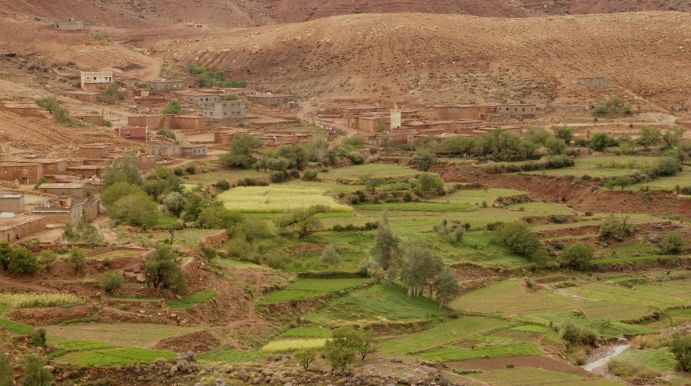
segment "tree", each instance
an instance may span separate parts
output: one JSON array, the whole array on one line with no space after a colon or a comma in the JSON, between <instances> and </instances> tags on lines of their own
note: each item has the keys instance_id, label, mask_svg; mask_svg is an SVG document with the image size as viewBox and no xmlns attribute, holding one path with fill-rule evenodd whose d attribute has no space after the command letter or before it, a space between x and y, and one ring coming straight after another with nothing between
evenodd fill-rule
<instances>
[{"instance_id":1,"label":"tree","mask_svg":"<svg viewBox=\"0 0 691 386\"><path fill-rule=\"evenodd\" d=\"M61 106L59 102L55 96L51 96L42 98L36 100L36 104L48 111L55 121L64 126L72 127L74 126L78 126L78 122L75 121L70 115L68 110Z\"/></svg>"},{"instance_id":2,"label":"tree","mask_svg":"<svg viewBox=\"0 0 691 386\"><path fill-rule=\"evenodd\" d=\"M691 371L691 335L685 335L676 334L673 339L673 341L670 350L674 355L677 362L677 369L686 372Z\"/></svg>"},{"instance_id":3,"label":"tree","mask_svg":"<svg viewBox=\"0 0 691 386\"><path fill-rule=\"evenodd\" d=\"M294 352L294 356L297 362L306 370L308 370L310 365L316 358L317 351L314 349L301 349Z\"/></svg>"},{"instance_id":4,"label":"tree","mask_svg":"<svg viewBox=\"0 0 691 386\"><path fill-rule=\"evenodd\" d=\"M79 248L72 248L69 252L68 262L69 268L75 273L79 274L83 274L85 270L86 266L86 258L83 250Z\"/></svg>"},{"instance_id":5,"label":"tree","mask_svg":"<svg viewBox=\"0 0 691 386\"><path fill-rule=\"evenodd\" d=\"M663 133L661 137L664 149L671 149L675 147L680 145L683 139L685 128L680 126L676 126L667 130Z\"/></svg>"},{"instance_id":6,"label":"tree","mask_svg":"<svg viewBox=\"0 0 691 386\"><path fill-rule=\"evenodd\" d=\"M328 208L321 206L312 206L308 208L296 208L284 214L277 219L276 220L276 225L286 233L290 233L297 234L298 238L303 238L321 228L321 221L315 216L319 213L323 213L328 212Z\"/></svg>"},{"instance_id":7,"label":"tree","mask_svg":"<svg viewBox=\"0 0 691 386\"><path fill-rule=\"evenodd\" d=\"M37 271L39 267L38 260L34 253L23 247L12 248L10 255L9 253L7 268L8 272L21 275L30 275Z\"/></svg>"},{"instance_id":8,"label":"tree","mask_svg":"<svg viewBox=\"0 0 691 386\"><path fill-rule=\"evenodd\" d=\"M229 229L242 222L243 216L238 212L231 211L224 207L222 202L213 201L206 204L206 205L200 212L197 218L198 225L202 228L209 229Z\"/></svg>"},{"instance_id":9,"label":"tree","mask_svg":"<svg viewBox=\"0 0 691 386\"><path fill-rule=\"evenodd\" d=\"M117 222L137 227L150 227L156 224L159 214L157 205L147 196L143 194L132 194L118 200L113 206L110 212L110 217Z\"/></svg>"},{"instance_id":10,"label":"tree","mask_svg":"<svg viewBox=\"0 0 691 386\"><path fill-rule=\"evenodd\" d=\"M416 152L411 160L411 163L416 166L423 171L428 171L433 165L437 163L437 157L435 153L429 150L421 150Z\"/></svg>"},{"instance_id":11,"label":"tree","mask_svg":"<svg viewBox=\"0 0 691 386\"><path fill-rule=\"evenodd\" d=\"M248 134L241 133L234 136L229 151L220 158L221 163L228 168L251 168L257 161L257 160L253 153L262 146L262 142Z\"/></svg>"},{"instance_id":12,"label":"tree","mask_svg":"<svg viewBox=\"0 0 691 386\"><path fill-rule=\"evenodd\" d=\"M186 287L184 276L181 270L181 260L177 253L172 250L170 246L159 243L156 247L154 251L147 256L142 268L148 286L158 289L170 289L178 293L184 292Z\"/></svg>"},{"instance_id":13,"label":"tree","mask_svg":"<svg viewBox=\"0 0 691 386\"><path fill-rule=\"evenodd\" d=\"M673 255L679 254L683 252L685 248L685 242L682 236L677 232L669 232L665 237L661 245L662 247L663 253Z\"/></svg>"},{"instance_id":14,"label":"tree","mask_svg":"<svg viewBox=\"0 0 691 386\"><path fill-rule=\"evenodd\" d=\"M513 222L515 223L504 224L497 232L497 240L505 246L515 253L522 256L531 257L539 250L541 245L539 240L536 235L532 232L526 224L519 222Z\"/></svg>"},{"instance_id":15,"label":"tree","mask_svg":"<svg viewBox=\"0 0 691 386\"><path fill-rule=\"evenodd\" d=\"M604 239L609 238L621 239L627 236L632 235L635 231L635 226L628 224L628 218L626 217L621 218L613 215L609 215L601 224L599 228L599 236Z\"/></svg>"},{"instance_id":16,"label":"tree","mask_svg":"<svg viewBox=\"0 0 691 386\"><path fill-rule=\"evenodd\" d=\"M182 113L182 108L180 104L177 100L170 100L163 109L162 112L164 114L169 114L178 115Z\"/></svg>"},{"instance_id":17,"label":"tree","mask_svg":"<svg viewBox=\"0 0 691 386\"><path fill-rule=\"evenodd\" d=\"M12 252L12 248L9 243L5 242L0 242L0 267L5 270L8 270L10 260L10 256Z\"/></svg>"},{"instance_id":18,"label":"tree","mask_svg":"<svg viewBox=\"0 0 691 386\"><path fill-rule=\"evenodd\" d=\"M361 177L360 178L360 183L364 185L369 189L371 189L371 194L376 194L376 188L379 186L383 185L386 181L386 179L382 177L367 176L363 176Z\"/></svg>"},{"instance_id":19,"label":"tree","mask_svg":"<svg viewBox=\"0 0 691 386\"><path fill-rule=\"evenodd\" d=\"M369 354L376 352L376 344L373 331L371 330L358 330L354 336L354 346L356 350L360 355L361 360L364 361Z\"/></svg>"},{"instance_id":20,"label":"tree","mask_svg":"<svg viewBox=\"0 0 691 386\"><path fill-rule=\"evenodd\" d=\"M461 289L455 276L452 270L446 266L441 269L434 282L435 292L435 298L441 307L446 307L453 300L460 295Z\"/></svg>"},{"instance_id":21,"label":"tree","mask_svg":"<svg viewBox=\"0 0 691 386\"><path fill-rule=\"evenodd\" d=\"M613 139L606 133L602 132L598 132L592 135L590 140L589 147L597 151L602 151L606 148L613 144Z\"/></svg>"},{"instance_id":22,"label":"tree","mask_svg":"<svg viewBox=\"0 0 691 386\"><path fill-rule=\"evenodd\" d=\"M334 247L329 244L324 250L322 254L320 259L321 263L331 267L334 267L340 264L340 259Z\"/></svg>"},{"instance_id":23,"label":"tree","mask_svg":"<svg viewBox=\"0 0 691 386\"><path fill-rule=\"evenodd\" d=\"M377 265L386 271L393 267L397 266L399 238L393 233L389 227L386 213L384 213L382 220L379 225L375 239L375 243L370 253Z\"/></svg>"},{"instance_id":24,"label":"tree","mask_svg":"<svg viewBox=\"0 0 691 386\"><path fill-rule=\"evenodd\" d=\"M144 192L140 186L132 184L128 182L116 182L105 189L101 194L101 201L105 206L109 208L117 201L122 198L131 194L144 194Z\"/></svg>"},{"instance_id":25,"label":"tree","mask_svg":"<svg viewBox=\"0 0 691 386\"><path fill-rule=\"evenodd\" d=\"M573 138L573 133L571 128L565 126L557 129L555 135L557 138L561 139L568 145L570 144Z\"/></svg>"},{"instance_id":26,"label":"tree","mask_svg":"<svg viewBox=\"0 0 691 386\"><path fill-rule=\"evenodd\" d=\"M107 271L99 276L98 281L99 286L107 293L112 293L116 290L121 287L125 280L122 274L118 272L114 271Z\"/></svg>"},{"instance_id":27,"label":"tree","mask_svg":"<svg viewBox=\"0 0 691 386\"><path fill-rule=\"evenodd\" d=\"M431 254L429 249L416 245L411 244L406 246L403 250L401 261L401 268L400 277L401 281L407 288L409 296L422 296L425 288L429 288L430 296L434 288L434 280L442 268L443 264L440 258Z\"/></svg>"},{"instance_id":28,"label":"tree","mask_svg":"<svg viewBox=\"0 0 691 386\"><path fill-rule=\"evenodd\" d=\"M184 210L188 201L185 198L181 193L177 192L170 192L166 197L164 201L164 205L167 210L175 216L179 218L181 214Z\"/></svg>"},{"instance_id":29,"label":"tree","mask_svg":"<svg viewBox=\"0 0 691 386\"><path fill-rule=\"evenodd\" d=\"M126 182L133 185L142 185L142 177L138 165L138 161L134 153L129 153L120 159L115 161L110 168L105 171L104 176L104 185L107 187L119 182Z\"/></svg>"},{"instance_id":30,"label":"tree","mask_svg":"<svg viewBox=\"0 0 691 386\"><path fill-rule=\"evenodd\" d=\"M334 371L343 371L347 369L354 360L356 349L352 340L353 330L351 327L342 327L334 330L332 339L328 340L325 345L325 356L331 365L333 374Z\"/></svg>"},{"instance_id":31,"label":"tree","mask_svg":"<svg viewBox=\"0 0 691 386\"><path fill-rule=\"evenodd\" d=\"M626 187L631 185L635 183L635 182L631 176L617 176L612 179L608 180L605 184L608 188L612 189L615 187L621 187L622 190Z\"/></svg>"},{"instance_id":32,"label":"tree","mask_svg":"<svg viewBox=\"0 0 691 386\"><path fill-rule=\"evenodd\" d=\"M576 270L587 270L590 266L594 253L594 248L590 244L583 242L578 242L567 247L562 254L564 264Z\"/></svg>"},{"instance_id":33,"label":"tree","mask_svg":"<svg viewBox=\"0 0 691 386\"><path fill-rule=\"evenodd\" d=\"M645 127L641 127L638 142L641 145L647 150L652 146L658 144L661 140L662 137L661 132L658 128Z\"/></svg>"},{"instance_id":34,"label":"tree","mask_svg":"<svg viewBox=\"0 0 691 386\"><path fill-rule=\"evenodd\" d=\"M444 184L443 180L439 176L435 174L429 173L422 173L416 176L415 187L417 192L422 196L443 192Z\"/></svg>"},{"instance_id":35,"label":"tree","mask_svg":"<svg viewBox=\"0 0 691 386\"><path fill-rule=\"evenodd\" d=\"M563 139L551 136L545 141L544 145L547 149L550 155L559 155L564 154L567 148L567 144Z\"/></svg>"},{"instance_id":36,"label":"tree","mask_svg":"<svg viewBox=\"0 0 691 386\"><path fill-rule=\"evenodd\" d=\"M0 386L14 386L13 373L13 369L11 364L7 355L3 353L0 353Z\"/></svg>"},{"instance_id":37,"label":"tree","mask_svg":"<svg viewBox=\"0 0 691 386\"><path fill-rule=\"evenodd\" d=\"M24 358L22 369L22 373L21 386L51 386L52 384L53 378L50 372L44 368L44 363L37 357L33 355L29 355Z\"/></svg>"},{"instance_id":38,"label":"tree","mask_svg":"<svg viewBox=\"0 0 691 386\"><path fill-rule=\"evenodd\" d=\"M174 192L182 192L182 180L175 174L174 170L163 167L158 167L152 175L147 176L143 184L143 188L146 193L155 199L157 199L162 195Z\"/></svg>"},{"instance_id":39,"label":"tree","mask_svg":"<svg viewBox=\"0 0 691 386\"><path fill-rule=\"evenodd\" d=\"M663 176L673 176L679 173L682 167L681 161L677 158L668 156L664 156L659 158L658 158L653 166L647 173L651 174L656 177Z\"/></svg>"},{"instance_id":40,"label":"tree","mask_svg":"<svg viewBox=\"0 0 691 386\"><path fill-rule=\"evenodd\" d=\"M536 126L532 126L528 128L526 136L527 141L539 146L545 145L547 140L552 137L552 134L544 128Z\"/></svg>"}]
</instances>

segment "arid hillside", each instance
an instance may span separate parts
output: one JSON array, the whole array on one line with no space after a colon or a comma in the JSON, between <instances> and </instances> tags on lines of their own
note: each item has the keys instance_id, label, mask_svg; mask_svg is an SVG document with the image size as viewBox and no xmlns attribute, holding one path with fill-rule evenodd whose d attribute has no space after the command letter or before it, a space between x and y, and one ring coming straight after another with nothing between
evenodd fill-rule
<instances>
[{"instance_id":1,"label":"arid hillside","mask_svg":"<svg viewBox=\"0 0 691 386\"><path fill-rule=\"evenodd\" d=\"M287 22L301 22L325 17L350 14L416 12L447 14L463 14L496 17L525 17L529 16L642 11L691 11L691 4L686 0L472 0L441 0L429 1L407 0L206 0L202 2L183 0L94 0L90 1L80 0L0 0L0 15L13 17L34 16L50 20L75 17L96 25L124 27L165 26L185 22L194 22L223 27L254 26Z\"/></svg>"},{"instance_id":2,"label":"arid hillside","mask_svg":"<svg viewBox=\"0 0 691 386\"><path fill-rule=\"evenodd\" d=\"M487 18L452 15L398 14L394 17L380 14L339 16L302 23L245 29L210 35L181 44L179 38L143 40L139 43L166 60L183 64L198 60L212 68L225 71L230 78L248 80L253 88L292 92L303 96L328 97L387 97L401 101L440 102L521 101L543 103L591 102L598 98L615 92L633 101L644 111L650 105L646 100L670 111L688 110L691 104L689 97L691 52L691 15L686 13L653 12L509 19ZM615 90L593 90L577 85L577 78L601 75L615 82Z\"/></svg>"}]
</instances>

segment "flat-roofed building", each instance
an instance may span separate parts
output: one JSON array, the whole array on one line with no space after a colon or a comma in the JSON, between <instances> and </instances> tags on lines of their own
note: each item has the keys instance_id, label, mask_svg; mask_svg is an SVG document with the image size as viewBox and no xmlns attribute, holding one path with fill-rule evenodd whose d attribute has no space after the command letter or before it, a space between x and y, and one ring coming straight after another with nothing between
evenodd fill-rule
<instances>
[{"instance_id":1,"label":"flat-roofed building","mask_svg":"<svg viewBox=\"0 0 691 386\"><path fill-rule=\"evenodd\" d=\"M96 159L100 159L105 158L110 155L111 149L110 145L104 144L91 144L87 145L80 145L77 151L78 155L85 158Z\"/></svg>"},{"instance_id":2,"label":"flat-roofed building","mask_svg":"<svg viewBox=\"0 0 691 386\"><path fill-rule=\"evenodd\" d=\"M61 197L83 198L86 195L85 190L85 184L81 183L73 182L75 183L43 183L36 189L42 192L55 195Z\"/></svg>"},{"instance_id":3,"label":"flat-roofed building","mask_svg":"<svg viewBox=\"0 0 691 386\"><path fill-rule=\"evenodd\" d=\"M100 71L96 72L81 72L80 76L81 78L81 86L83 90L91 91L98 90L104 88L108 85L114 80L112 71Z\"/></svg>"},{"instance_id":4,"label":"flat-roofed building","mask_svg":"<svg viewBox=\"0 0 691 386\"><path fill-rule=\"evenodd\" d=\"M25 207L25 201L23 193L19 193L3 192L0 186L0 212L6 212L19 213L24 211Z\"/></svg>"},{"instance_id":5,"label":"flat-roofed building","mask_svg":"<svg viewBox=\"0 0 691 386\"><path fill-rule=\"evenodd\" d=\"M4 212L0 214L0 242L6 242L11 243L19 241L34 234L46 230L47 220L46 216L36 215L17 214Z\"/></svg>"},{"instance_id":6,"label":"flat-roofed building","mask_svg":"<svg viewBox=\"0 0 691 386\"><path fill-rule=\"evenodd\" d=\"M244 118L246 115L246 109L245 102L241 100L236 100L232 101L219 101L204 107L203 114L205 118L215 120L238 119Z\"/></svg>"},{"instance_id":7,"label":"flat-roofed building","mask_svg":"<svg viewBox=\"0 0 691 386\"><path fill-rule=\"evenodd\" d=\"M208 150L206 145L202 144L187 144L181 146L181 151L183 156L196 158L199 157L203 157L207 155Z\"/></svg>"}]
</instances>

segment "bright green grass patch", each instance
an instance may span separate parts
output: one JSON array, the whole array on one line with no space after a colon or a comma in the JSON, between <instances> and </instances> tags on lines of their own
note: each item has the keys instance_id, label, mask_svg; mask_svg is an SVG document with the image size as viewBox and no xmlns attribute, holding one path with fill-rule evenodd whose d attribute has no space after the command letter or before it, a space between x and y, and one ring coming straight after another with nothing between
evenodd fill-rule
<instances>
[{"instance_id":1,"label":"bright green grass patch","mask_svg":"<svg viewBox=\"0 0 691 386\"><path fill-rule=\"evenodd\" d=\"M515 368L511 369L501 369L488 371L477 374L473 374L472 377L496 386L561 386L565 385L574 386L609 386L622 385L619 382L606 380L601 378L591 378L571 374L555 372L542 369L532 368Z\"/></svg>"},{"instance_id":2,"label":"bright green grass patch","mask_svg":"<svg viewBox=\"0 0 691 386\"><path fill-rule=\"evenodd\" d=\"M202 353L198 355L199 360L214 362L233 363L250 362L260 360L265 357L262 353L254 352L240 351L232 349L224 349L220 350Z\"/></svg>"},{"instance_id":3,"label":"bright green grass patch","mask_svg":"<svg viewBox=\"0 0 691 386\"><path fill-rule=\"evenodd\" d=\"M70 294L59 293L59 294L46 293L42 294L34 293L7 293L3 294L0 294L0 307L11 309L22 308L50 307L72 305L85 303L85 300L80 297Z\"/></svg>"},{"instance_id":4,"label":"bright green grass patch","mask_svg":"<svg viewBox=\"0 0 691 386\"><path fill-rule=\"evenodd\" d=\"M52 343L56 349L49 352L49 357L54 358L62 356L72 352L100 350L105 349L114 348L114 346L107 343L87 340L69 341L54 340L50 339L51 345Z\"/></svg>"},{"instance_id":5,"label":"bright green grass patch","mask_svg":"<svg viewBox=\"0 0 691 386\"><path fill-rule=\"evenodd\" d=\"M198 173L193 175L185 176L184 180L192 184L200 183L205 184L214 184L220 180L226 180L231 183L246 178L269 178L269 172L259 171L252 169L225 169L223 170L219 170L206 173Z\"/></svg>"},{"instance_id":6,"label":"bright green grass patch","mask_svg":"<svg viewBox=\"0 0 691 386\"><path fill-rule=\"evenodd\" d=\"M426 360L441 361L458 361L482 358L487 358L509 356L542 355L542 350L534 344L529 342L519 342L511 344L492 347L475 348L475 349L455 347L446 347L438 348L416 354L416 356Z\"/></svg>"},{"instance_id":7,"label":"bright green grass patch","mask_svg":"<svg viewBox=\"0 0 691 386\"><path fill-rule=\"evenodd\" d=\"M286 338L331 338L332 334L330 330L321 327L313 326L306 326L304 327L298 327L287 330L281 333L279 337Z\"/></svg>"},{"instance_id":8,"label":"bright green grass patch","mask_svg":"<svg viewBox=\"0 0 691 386\"><path fill-rule=\"evenodd\" d=\"M676 360L674 356L667 347L656 349L642 349L642 350L630 348L625 351L616 357L617 360L627 362L632 364L636 367L646 367L661 372L675 372Z\"/></svg>"},{"instance_id":9,"label":"bright green grass patch","mask_svg":"<svg viewBox=\"0 0 691 386\"><path fill-rule=\"evenodd\" d=\"M576 158L574 166L565 168L534 171L528 172L530 174L535 174L557 176L566 176L570 175L578 177L586 175L593 177L611 177L616 176L629 175L647 168L653 165L657 157L637 156L619 156L597 155Z\"/></svg>"},{"instance_id":10,"label":"bright green grass patch","mask_svg":"<svg viewBox=\"0 0 691 386\"><path fill-rule=\"evenodd\" d=\"M300 279L292 283L280 290L272 292L263 299L263 303L270 304L281 303L289 301L314 297L355 287L368 283L370 280L366 278L349 278L347 279Z\"/></svg>"},{"instance_id":11,"label":"bright green grass patch","mask_svg":"<svg viewBox=\"0 0 691 386\"><path fill-rule=\"evenodd\" d=\"M262 348L262 352L272 353L275 352L287 352L301 349L322 348L326 344L327 338L304 338L302 339L282 339L273 341L269 343Z\"/></svg>"},{"instance_id":12,"label":"bright green grass patch","mask_svg":"<svg viewBox=\"0 0 691 386\"><path fill-rule=\"evenodd\" d=\"M160 227L165 227L173 225L177 223L178 221L175 217L171 216L162 215L157 218L156 225Z\"/></svg>"},{"instance_id":13,"label":"bright green grass patch","mask_svg":"<svg viewBox=\"0 0 691 386\"><path fill-rule=\"evenodd\" d=\"M687 166L688 167L684 167L683 171L675 176L667 177L662 177L649 182L635 185L633 185L627 189L631 190L637 190L642 187L646 187L652 190L663 190L674 191L677 186L682 187L691 186L691 168Z\"/></svg>"},{"instance_id":14,"label":"bright green grass patch","mask_svg":"<svg viewBox=\"0 0 691 386\"><path fill-rule=\"evenodd\" d=\"M548 330L545 326L537 325L519 325L521 326L516 326L510 329L511 331L515 331L532 333L543 334L548 332Z\"/></svg>"},{"instance_id":15,"label":"bright green grass patch","mask_svg":"<svg viewBox=\"0 0 691 386\"><path fill-rule=\"evenodd\" d=\"M572 312L561 312L557 313L540 315L545 319L554 322L558 327L567 321L582 326L587 327L593 330L600 336L609 339L625 336L631 336L652 333L651 329L645 326L637 324L632 324L609 320L589 320Z\"/></svg>"},{"instance_id":16,"label":"bright green grass patch","mask_svg":"<svg viewBox=\"0 0 691 386\"><path fill-rule=\"evenodd\" d=\"M308 314L305 318L316 323L332 323L338 325L360 321L371 321L376 322L393 321L397 322L406 321L424 320L448 316L448 312L433 301L424 297L408 297L404 288L393 285L376 285L365 289L352 292L332 302L318 312Z\"/></svg>"},{"instance_id":17,"label":"bright green grass patch","mask_svg":"<svg viewBox=\"0 0 691 386\"><path fill-rule=\"evenodd\" d=\"M525 192L520 190L499 188L490 188L492 189L464 190L460 190L447 195L435 198L430 201L434 202L452 204L464 204L472 206L482 206L483 203L487 203L488 206L492 206L493 203L497 198L502 197L513 196L525 194Z\"/></svg>"},{"instance_id":18,"label":"bright green grass patch","mask_svg":"<svg viewBox=\"0 0 691 386\"><path fill-rule=\"evenodd\" d=\"M119 348L89 351L84 351L69 353L58 358L58 362L80 366L91 367L127 366L139 363L149 363L159 359L169 360L175 358L175 353L164 350L157 350L132 347L126 348Z\"/></svg>"},{"instance_id":19,"label":"bright green grass patch","mask_svg":"<svg viewBox=\"0 0 691 386\"><path fill-rule=\"evenodd\" d=\"M216 292L212 290L208 289L204 289L193 294L178 300L170 301L168 304L169 307L173 309L184 310L190 309L197 305L201 304L211 299L216 296Z\"/></svg>"},{"instance_id":20,"label":"bright green grass patch","mask_svg":"<svg viewBox=\"0 0 691 386\"><path fill-rule=\"evenodd\" d=\"M144 348L153 346L161 340L175 336L187 334L201 330L201 327L183 327L157 324L123 323L85 323L83 324L55 325L45 326L46 331L49 338L56 338L66 340L89 340L103 342L122 347L140 347Z\"/></svg>"},{"instance_id":21,"label":"bright green grass patch","mask_svg":"<svg viewBox=\"0 0 691 386\"><path fill-rule=\"evenodd\" d=\"M369 203L356 205L355 208L359 210L385 210L411 212L421 211L422 212L445 212L464 211L474 209L471 205L463 203L445 203L426 201L421 202L388 203L379 204Z\"/></svg>"},{"instance_id":22,"label":"bright green grass patch","mask_svg":"<svg viewBox=\"0 0 691 386\"><path fill-rule=\"evenodd\" d=\"M282 212L289 209L309 207L315 205L319 205L327 207L333 211L339 211L346 212L352 210L349 206L337 203L332 197L326 195L325 190L318 188L298 187L287 185L272 185L261 187L240 187L229 190L218 195L218 199L222 201L227 209L246 212Z\"/></svg>"},{"instance_id":23,"label":"bright green grass patch","mask_svg":"<svg viewBox=\"0 0 691 386\"><path fill-rule=\"evenodd\" d=\"M379 347L381 351L389 353L410 353L449 344L456 343L474 336L485 333L508 326L510 322L500 319L470 316L466 316L458 319L454 319L438 324L427 330L384 340L380 342Z\"/></svg>"},{"instance_id":24,"label":"bright green grass patch","mask_svg":"<svg viewBox=\"0 0 691 386\"><path fill-rule=\"evenodd\" d=\"M420 171L410 168L393 164L385 164L374 163L370 164L366 164L353 166L348 166L340 168L335 168L326 173L319 173L319 178L335 180L358 180L362 177L412 177L420 173Z\"/></svg>"},{"instance_id":25,"label":"bright green grass patch","mask_svg":"<svg viewBox=\"0 0 691 386\"><path fill-rule=\"evenodd\" d=\"M0 319L0 328L8 331L11 333L19 335L28 335L34 332L34 327L26 324L4 319Z\"/></svg>"}]
</instances>

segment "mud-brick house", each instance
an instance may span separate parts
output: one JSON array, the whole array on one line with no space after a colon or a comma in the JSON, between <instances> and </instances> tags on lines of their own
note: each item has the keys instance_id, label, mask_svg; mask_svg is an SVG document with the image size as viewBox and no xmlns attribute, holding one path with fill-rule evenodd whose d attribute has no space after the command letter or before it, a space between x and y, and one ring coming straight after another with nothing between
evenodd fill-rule
<instances>
[{"instance_id":1,"label":"mud-brick house","mask_svg":"<svg viewBox=\"0 0 691 386\"><path fill-rule=\"evenodd\" d=\"M114 81L113 75L112 71L100 71L96 72L80 72L81 84L81 88L86 91L97 91L103 89Z\"/></svg>"},{"instance_id":2,"label":"mud-brick house","mask_svg":"<svg viewBox=\"0 0 691 386\"><path fill-rule=\"evenodd\" d=\"M263 106L271 108L279 108L284 109L289 108L293 108L297 107L296 101L296 97L294 95L265 93L267 94L248 95L247 98L250 102Z\"/></svg>"},{"instance_id":3,"label":"mud-brick house","mask_svg":"<svg viewBox=\"0 0 691 386\"><path fill-rule=\"evenodd\" d=\"M47 223L47 218L39 215L25 215L23 214L17 215L13 213L0 213L0 242L6 242L11 243L16 242L46 229Z\"/></svg>"},{"instance_id":4,"label":"mud-brick house","mask_svg":"<svg viewBox=\"0 0 691 386\"><path fill-rule=\"evenodd\" d=\"M46 158L44 159L33 159L32 162L37 162L41 165L42 169L42 173L44 176L48 176L60 174L65 173L67 169L67 159L54 159Z\"/></svg>"},{"instance_id":5,"label":"mud-brick house","mask_svg":"<svg viewBox=\"0 0 691 386\"><path fill-rule=\"evenodd\" d=\"M173 143L158 142L154 143L149 142L146 147L146 152L147 154L159 157L174 157L182 155L181 145Z\"/></svg>"},{"instance_id":6,"label":"mud-brick house","mask_svg":"<svg viewBox=\"0 0 691 386\"><path fill-rule=\"evenodd\" d=\"M105 166L101 165L81 165L77 166L70 166L67 168L67 172L72 175L76 175L85 178L98 177L102 177L106 168Z\"/></svg>"},{"instance_id":7,"label":"mud-brick house","mask_svg":"<svg viewBox=\"0 0 691 386\"><path fill-rule=\"evenodd\" d=\"M125 138L131 140L147 142L149 138L149 130L148 126L122 126L118 131L120 137Z\"/></svg>"},{"instance_id":8,"label":"mud-brick house","mask_svg":"<svg viewBox=\"0 0 691 386\"><path fill-rule=\"evenodd\" d=\"M84 208L89 199L84 198L78 199L68 197L50 200L33 209L32 214L46 217L48 223L57 224L68 224L73 225L78 223L84 216Z\"/></svg>"},{"instance_id":9,"label":"mud-brick house","mask_svg":"<svg viewBox=\"0 0 691 386\"><path fill-rule=\"evenodd\" d=\"M234 101L220 101L208 105L203 108L203 116L208 119L215 120L238 119L244 118L246 115L246 111L245 102L241 100L236 100Z\"/></svg>"},{"instance_id":10,"label":"mud-brick house","mask_svg":"<svg viewBox=\"0 0 691 386\"><path fill-rule=\"evenodd\" d=\"M11 181L17 180L23 184L32 184L37 182L43 175L42 171L43 169L41 164L37 162L25 162L8 161L4 162L0 162L0 180Z\"/></svg>"},{"instance_id":11,"label":"mud-brick house","mask_svg":"<svg viewBox=\"0 0 691 386\"><path fill-rule=\"evenodd\" d=\"M54 195L60 197L83 198L86 196L85 183L72 182L74 183L43 183L36 189L42 192Z\"/></svg>"},{"instance_id":12,"label":"mud-brick house","mask_svg":"<svg viewBox=\"0 0 691 386\"><path fill-rule=\"evenodd\" d=\"M188 88L187 83L183 80L176 79L174 80L161 79L159 80L151 81L147 82L146 86L148 90L152 93L165 92L182 90Z\"/></svg>"},{"instance_id":13,"label":"mud-brick house","mask_svg":"<svg viewBox=\"0 0 691 386\"><path fill-rule=\"evenodd\" d=\"M108 157L111 153L111 149L109 145L105 144L92 144L88 145L83 145L79 146L77 153L80 157L91 159L100 159Z\"/></svg>"},{"instance_id":14,"label":"mud-brick house","mask_svg":"<svg viewBox=\"0 0 691 386\"><path fill-rule=\"evenodd\" d=\"M187 144L181 146L182 155L186 157L197 158L206 156L208 150L206 145L202 144Z\"/></svg>"},{"instance_id":15,"label":"mud-brick house","mask_svg":"<svg viewBox=\"0 0 691 386\"><path fill-rule=\"evenodd\" d=\"M527 118L534 118L536 114L537 110L537 106L533 104L505 104L500 106L499 107L499 114L503 115L504 117L508 117L521 120Z\"/></svg>"},{"instance_id":16,"label":"mud-brick house","mask_svg":"<svg viewBox=\"0 0 691 386\"><path fill-rule=\"evenodd\" d=\"M19 213L24 211L25 207L24 193L15 193L3 192L0 186L0 212L4 212Z\"/></svg>"}]
</instances>

